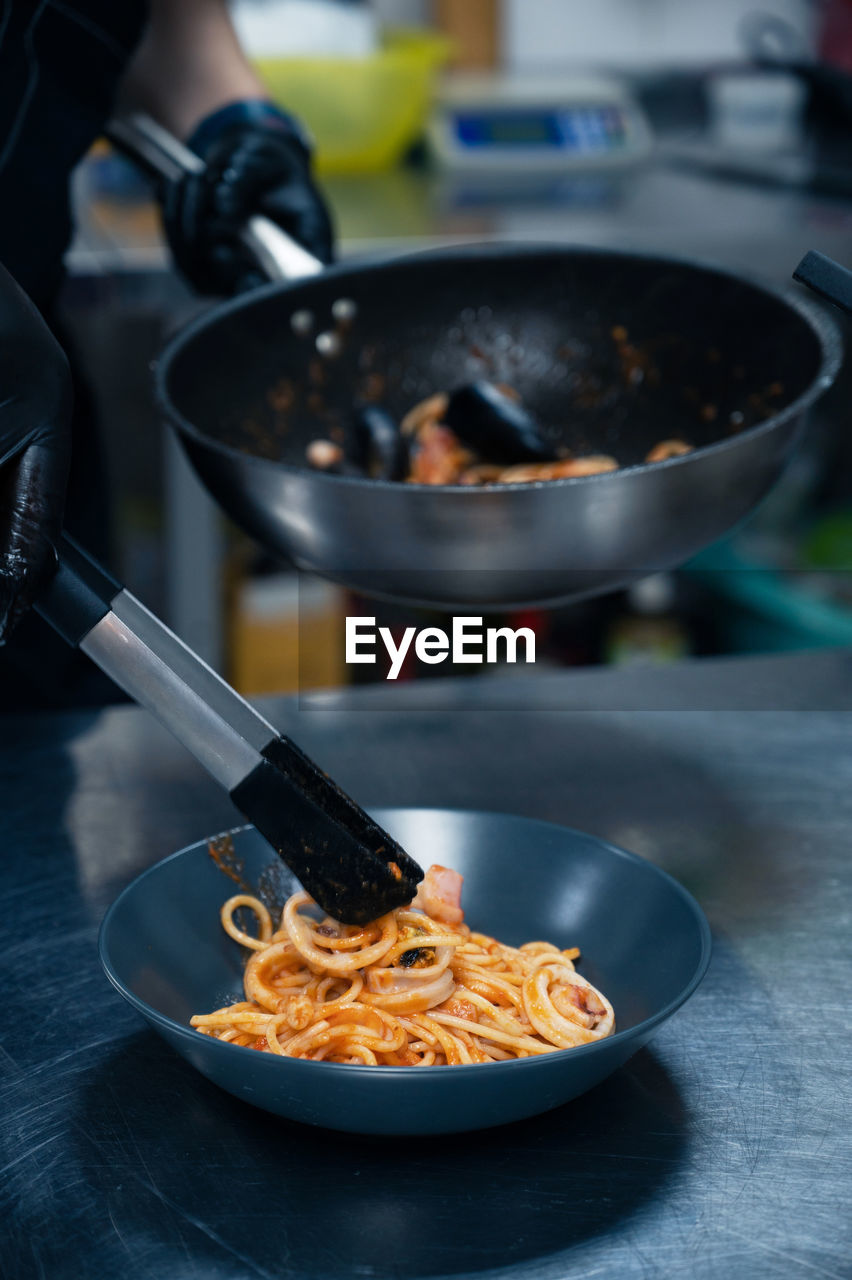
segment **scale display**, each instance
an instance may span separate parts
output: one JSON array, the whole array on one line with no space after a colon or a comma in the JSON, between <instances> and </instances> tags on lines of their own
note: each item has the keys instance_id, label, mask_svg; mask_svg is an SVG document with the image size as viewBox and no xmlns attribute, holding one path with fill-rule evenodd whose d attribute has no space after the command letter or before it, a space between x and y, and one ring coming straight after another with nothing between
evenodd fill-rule
<instances>
[{"instance_id":1,"label":"scale display","mask_svg":"<svg viewBox=\"0 0 852 1280\"><path fill-rule=\"evenodd\" d=\"M577 154L597 155L624 148L628 140L628 124L624 111L618 106L589 105L551 111L509 109L484 111L478 110L456 112L453 122L457 146L470 149L505 148L518 151L533 149L561 153L567 151Z\"/></svg>"},{"instance_id":2,"label":"scale display","mask_svg":"<svg viewBox=\"0 0 852 1280\"><path fill-rule=\"evenodd\" d=\"M520 80L509 78L460 76L445 83L429 129L433 155L448 168L480 172L503 171L559 172L622 167L645 157L651 149L651 130L640 106L622 83L602 77Z\"/></svg>"}]
</instances>

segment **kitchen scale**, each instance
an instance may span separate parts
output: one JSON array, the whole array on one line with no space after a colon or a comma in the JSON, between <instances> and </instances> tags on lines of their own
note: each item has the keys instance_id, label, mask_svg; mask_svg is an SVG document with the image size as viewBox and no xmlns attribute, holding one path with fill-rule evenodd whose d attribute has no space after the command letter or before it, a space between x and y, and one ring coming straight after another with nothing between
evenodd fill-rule
<instances>
[{"instance_id":1,"label":"kitchen scale","mask_svg":"<svg viewBox=\"0 0 852 1280\"><path fill-rule=\"evenodd\" d=\"M644 113L620 81L596 75L532 78L465 74L449 77L440 90L429 131L430 147L437 161L449 169L485 172L527 171L531 173L550 173L620 168L645 158L651 150L652 134Z\"/></svg>"}]
</instances>

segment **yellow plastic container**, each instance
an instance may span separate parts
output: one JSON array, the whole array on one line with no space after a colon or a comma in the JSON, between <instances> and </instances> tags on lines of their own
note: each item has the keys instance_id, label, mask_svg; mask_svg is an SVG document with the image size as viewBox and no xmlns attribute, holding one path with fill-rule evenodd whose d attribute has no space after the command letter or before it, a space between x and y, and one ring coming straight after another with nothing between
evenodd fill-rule
<instances>
[{"instance_id":1,"label":"yellow plastic container","mask_svg":"<svg viewBox=\"0 0 852 1280\"><path fill-rule=\"evenodd\" d=\"M370 57L357 59L304 57L254 58L254 65L274 100L303 119L316 143L316 162L319 173L334 174L374 172L392 167L422 133L429 113L436 74L453 49L450 41L429 31L399 30L386 33L382 47Z\"/></svg>"}]
</instances>

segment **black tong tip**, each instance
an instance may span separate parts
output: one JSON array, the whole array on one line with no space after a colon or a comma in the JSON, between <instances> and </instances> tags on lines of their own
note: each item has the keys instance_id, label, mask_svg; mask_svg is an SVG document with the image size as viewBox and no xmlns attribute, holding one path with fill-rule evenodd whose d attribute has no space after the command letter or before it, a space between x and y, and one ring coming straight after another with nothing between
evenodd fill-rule
<instances>
[{"instance_id":1,"label":"black tong tip","mask_svg":"<svg viewBox=\"0 0 852 1280\"><path fill-rule=\"evenodd\" d=\"M272 845L320 907L336 921L363 925L411 901L424 872L405 850L289 739L279 736L264 749L262 762L230 794L238 807Z\"/></svg>"}]
</instances>

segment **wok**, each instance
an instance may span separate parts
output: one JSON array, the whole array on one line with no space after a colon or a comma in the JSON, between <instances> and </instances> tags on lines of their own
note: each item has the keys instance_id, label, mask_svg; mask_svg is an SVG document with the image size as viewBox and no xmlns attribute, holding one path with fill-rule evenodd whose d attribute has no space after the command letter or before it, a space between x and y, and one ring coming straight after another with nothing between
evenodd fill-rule
<instances>
[{"instance_id":1,"label":"wok","mask_svg":"<svg viewBox=\"0 0 852 1280\"><path fill-rule=\"evenodd\" d=\"M562 1104L601 1082L636 1052L696 989L708 966L711 947L709 925L694 899L668 875L643 859L589 835L536 820L496 813L400 809L379 811L373 816L427 865L438 855L465 876L464 899L468 923L512 944L540 938L583 950L579 970L611 998L616 1014L616 1034L603 1040L565 1051L508 1062L432 1068L354 1066L260 1054L200 1034L188 1025L190 1017L241 997L245 952L220 928L219 908L235 887L209 855L206 839L184 849L147 870L127 887L104 917L100 938L101 961L112 984L187 1061L216 1084L257 1107L305 1123L362 1133L447 1133L481 1128L530 1116ZM252 827L231 832L242 878L262 890L271 906L287 897L298 885Z\"/></svg>"},{"instance_id":2,"label":"wok","mask_svg":"<svg viewBox=\"0 0 852 1280\"><path fill-rule=\"evenodd\" d=\"M833 323L806 302L698 264L603 250L493 245L426 254L368 266L339 265L305 282L267 287L217 308L190 326L168 346L156 370L158 397L203 482L228 514L265 547L312 571L368 593L448 605L500 606L592 595L685 560L743 520L774 485L799 436L808 411L840 367L841 344ZM513 385L559 447L616 456L621 470L580 479L480 488L417 486L315 472L305 466L305 446L343 426L355 401L376 394L395 417L428 394L483 376ZM337 359L320 360L311 335L300 337L291 328L292 314L308 309L328 330L332 304L344 296L359 308ZM653 444L672 436L696 445L695 452L665 463L642 465ZM625 329L638 361L626 369L612 330Z\"/></svg>"},{"instance_id":3,"label":"wok","mask_svg":"<svg viewBox=\"0 0 852 1280\"><path fill-rule=\"evenodd\" d=\"M157 397L202 480L227 514L265 547L306 569L370 594L445 606L501 607L595 595L687 559L745 518L776 482L803 428L807 412L834 379L841 361L841 341L832 321L805 300L698 263L602 249L491 244L420 254L389 262L339 265L287 283L275 283L212 309L170 342L156 368ZM376 400L399 419L418 399L480 377L513 385L558 449L615 455L621 470L578 479L478 488L400 484L310 470L304 460L308 442L340 432L356 404ZM355 319L338 331L340 350L332 357L317 354L317 335L334 331L333 304L343 298L355 302ZM693 453L649 466L643 460L655 443L674 436L696 447ZM294 332L293 317L308 312L314 325ZM302 252L295 274L316 271Z\"/></svg>"}]
</instances>

